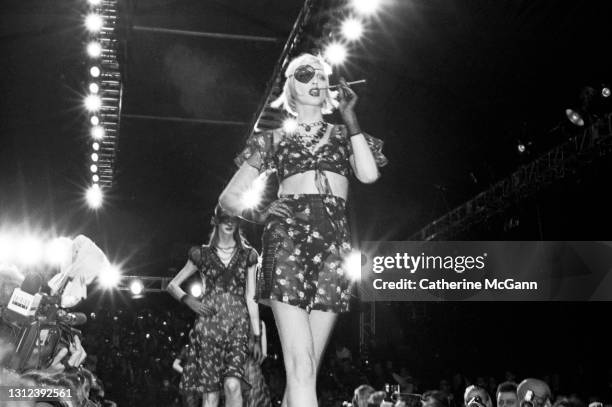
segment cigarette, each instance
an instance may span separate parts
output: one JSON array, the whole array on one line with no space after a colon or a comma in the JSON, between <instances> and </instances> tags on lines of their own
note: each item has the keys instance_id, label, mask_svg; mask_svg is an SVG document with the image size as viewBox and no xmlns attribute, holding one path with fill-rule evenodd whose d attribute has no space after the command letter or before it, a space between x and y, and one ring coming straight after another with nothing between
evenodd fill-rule
<instances>
[{"instance_id":1,"label":"cigarette","mask_svg":"<svg viewBox=\"0 0 612 407\"><path fill-rule=\"evenodd\" d=\"M366 79L363 79L354 81L350 82L345 83L350 86L350 85L363 84L367 83ZM321 89L332 89L332 90L337 88L341 85L339 84L334 84L336 85L331 85L327 88L318 88Z\"/></svg>"}]
</instances>

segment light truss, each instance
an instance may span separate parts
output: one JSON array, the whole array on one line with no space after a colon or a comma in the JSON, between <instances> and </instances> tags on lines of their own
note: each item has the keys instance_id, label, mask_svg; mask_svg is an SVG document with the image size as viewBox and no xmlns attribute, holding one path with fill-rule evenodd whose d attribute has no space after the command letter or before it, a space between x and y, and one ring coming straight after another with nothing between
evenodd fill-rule
<instances>
[{"instance_id":1,"label":"light truss","mask_svg":"<svg viewBox=\"0 0 612 407\"><path fill-rule=\"evenodd\" d=\"M573 137L544 154L530 163L523 166L508 177L496 183L490 188L432 222L410 237L408 240L421 241L441 240L448 239L469 228L484 221L543 189L555 182L575 173L595 160L609 154L612 150L612 115L608 114L581 134Z\"/></svg>"}]
</instances>

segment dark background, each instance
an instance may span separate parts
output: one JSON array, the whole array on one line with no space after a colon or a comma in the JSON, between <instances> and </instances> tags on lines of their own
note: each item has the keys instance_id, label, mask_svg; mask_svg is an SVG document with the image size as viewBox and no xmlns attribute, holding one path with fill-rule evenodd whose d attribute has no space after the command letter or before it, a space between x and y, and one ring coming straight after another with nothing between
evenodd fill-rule
<instances>
[{"instance_id":1,"label":"dark background","mask_svg":"<svg viewBox=\"0 0 612 407\"><path fill-rule=\"evenodd\" d=\"M369 86L357 89L361 97L357 110L363 129L385 141L385 152L390 162L375 185L354 185L349 198L349 213L355 240L402 240L552 146L567 139L564 110L575 102L582 86L612 82L610 2L506 1L388 0L340 73L351 79L367 78ZM92 238L129 274L170 276L184 264L187 247L207 240L210 215L219 194L235 170L231 159L240 149L249 130L248 125L218 125L156 121L128 118L122 119L115 183L102 210L88 210L83 198L89 179L87 117L80 103L86 88L85 34L82 25L83 4L77 1L5 0L0 7L0 104L0 229L21 228L71 236L82 233ZM186 1L152 0L122 2L125 30L123 113L249 122L259 104L275 62L301 6L301 1ZM493 365L491 353L506 355L498 362L554 360L571 355L583 362L592 362L599 373L610 366L609 334L603 332L604 316L610 313L610 304L533 304L440 304L421 319L402 321L407 313L401 308L381 319L379 335L401 322L410 333L397 338L396 343L423 342L421 350L415 344L410 352L442 365ZM509 212L459 238L503 240L610 240L610 159L604 157L579 173L513 206ZM134 25L279 37L279 43L259 43L147 33L129 29ZM342 325L356 344L357 314L343 318ZM532 140L531 155L517 155L517 140ZM511 232L503 227L511 216L521 220ZM258 247L258 229L249 226L246 233Z\"/></svg>"}]
</instances>

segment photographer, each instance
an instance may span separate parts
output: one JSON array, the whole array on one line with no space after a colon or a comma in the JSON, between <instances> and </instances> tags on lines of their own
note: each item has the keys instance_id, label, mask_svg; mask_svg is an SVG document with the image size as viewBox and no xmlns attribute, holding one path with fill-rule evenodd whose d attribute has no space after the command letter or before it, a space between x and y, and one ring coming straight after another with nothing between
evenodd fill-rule
<instances>
[{"instance_id":1,"label":"photographer","mask_svg":"<svg viewBox=\"0 0 612 407\"><path fill-rule=\"evenodd\" d=\"M478 385L471 385L466 388L464 395L464 405L467 407L492 407L492 402L491 398L486 390L482 387Z\"/></svg>"}]
</instances>

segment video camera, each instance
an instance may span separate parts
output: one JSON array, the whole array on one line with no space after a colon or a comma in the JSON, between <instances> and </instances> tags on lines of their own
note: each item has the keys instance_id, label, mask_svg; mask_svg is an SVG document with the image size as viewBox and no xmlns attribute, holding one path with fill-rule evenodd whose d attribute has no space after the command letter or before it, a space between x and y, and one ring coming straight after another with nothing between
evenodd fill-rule
<instances>
[{"instance_id":1,"label":"video camera","mask_svg":"<svg viewBox=\"0 0 612 407\"><path fill-rule=\"evenodd\" d=\"M72 327L86 323L87 319L83 313L72 313L61 307L61 292L53 296L42 292L42 278L37 274L29 274L24 280L21 287L15 288L8 304L2 312L0 320L0 339L13 348L13 352L7 354L5 358L0 361L0 365L20 373L32 369L40 369L49 366L58 350L63 347L69 347L76 335L80 336L82 332Z\"/></svg>"}]
</instances>

